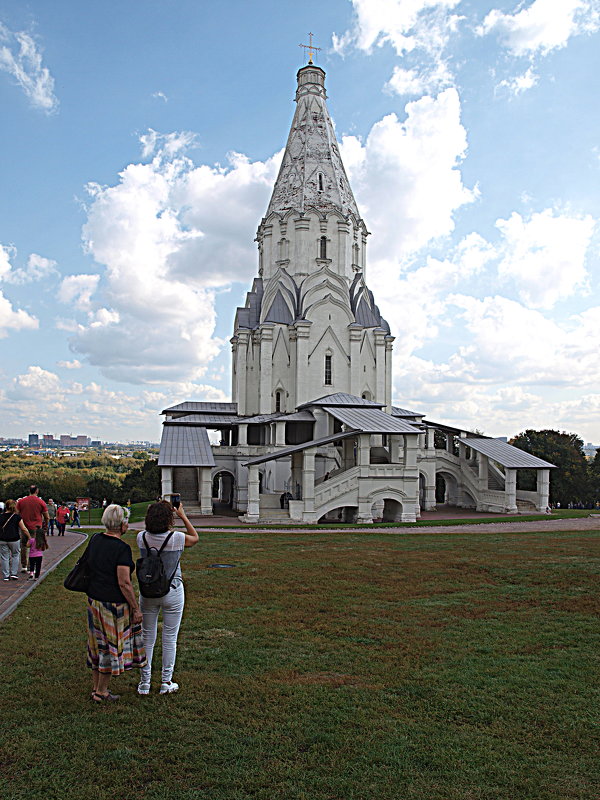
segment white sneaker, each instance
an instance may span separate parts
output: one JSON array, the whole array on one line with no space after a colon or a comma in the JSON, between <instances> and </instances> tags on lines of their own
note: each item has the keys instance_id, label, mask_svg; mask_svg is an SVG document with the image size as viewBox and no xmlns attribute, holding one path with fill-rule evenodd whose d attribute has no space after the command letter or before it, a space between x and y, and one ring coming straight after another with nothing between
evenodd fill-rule
<instances>
[{"instance_id":1,"label":"white sneaker","mask_svg":"<svg viewBox=\"0 0 600 800\"><path fill-rule=\"evenodd\" d=\"M137 689L137 693L140 695L148 695L150 692L151 685L148 683L141 681L138 685Z\"/></svg>"},{"instance_id":2,"label":"white sneaker","mask_svg":"<svg viewBox=\"0 0 600 800\"><path fill-rule=\"evenodd\" d=\"M21 567L21 571L22 573L26 573L28 572L28 568L26 567Z\"/></svg>"},{"instance_id":3,"label":"white sneaker","mask_svg":"<svg viewBox=\"0 0 600 800\"><path fill-rule=\"evenodd\" d=\"M161 684L159 692L161 694L173 693L178 691L179 685L175 682L169 681L171 682L163 683Z\"/></svg>"}]
</instances>

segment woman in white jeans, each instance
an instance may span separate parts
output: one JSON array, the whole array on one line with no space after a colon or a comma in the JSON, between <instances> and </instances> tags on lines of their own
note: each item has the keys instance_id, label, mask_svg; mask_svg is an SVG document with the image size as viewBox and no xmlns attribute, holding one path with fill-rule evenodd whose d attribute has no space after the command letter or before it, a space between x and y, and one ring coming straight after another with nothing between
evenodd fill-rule
<instances>
[{"instance_id":1,"label":"woman in white jeans","mask_svg":"<svg viewBox=\"0 0 600 800\"><path fill-rule=\"evenodd\" d=\"M180 564L180 559L184 549L195 545L199 541L199 537L186 515L182 505L175 509L168 501L160 501L149 505L145 520L145 531L138 533L137 542L142 558L146 555L144 535L149 547L160 549L169 533L173 530L175 512L185 525L186 532L175 531L167 543L161 554L167 576L173 575L169 592L161 598L145 598L140 595L140 609L143 615L142 630L147 659L147 665L141 669L141 679L137 690L140 695L148 695L151 687L151 673L153 653L157 635L158 616L161 610L163 617L162 640L162 670L160 694L176 692L180 687L172 678L176 659L177 639L185 602L185 596Z\"/></svg>"}]
</instances>

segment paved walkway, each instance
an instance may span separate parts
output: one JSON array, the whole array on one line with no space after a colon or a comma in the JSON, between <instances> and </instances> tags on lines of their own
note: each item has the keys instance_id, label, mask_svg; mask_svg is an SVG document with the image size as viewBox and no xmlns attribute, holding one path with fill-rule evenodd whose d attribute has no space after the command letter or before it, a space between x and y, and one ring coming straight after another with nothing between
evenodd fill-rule
<instances>
[{"instance_id":1,"label":"paved walkway","mask_svg":"<svg viewBox=\"0 0 600 800\"><path fill-rule=\"evenodd\" d=\"M87 538L85 534L67 530L64 537L48 536L49 549L44 553L40 578L36 580L29 580L28 573L19 572L18 581L5 582L0 580L0 621L6 618L15 609L17 605L39 585L42 580L60 564L62 560L83 543Z\"/></svg>"}]
</instances>

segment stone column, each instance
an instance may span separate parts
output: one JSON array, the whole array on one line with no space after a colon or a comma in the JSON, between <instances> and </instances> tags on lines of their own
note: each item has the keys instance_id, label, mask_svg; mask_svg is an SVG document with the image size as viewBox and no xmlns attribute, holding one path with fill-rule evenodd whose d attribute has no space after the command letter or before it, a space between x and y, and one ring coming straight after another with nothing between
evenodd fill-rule
<instances>
[{"instance_id":1,"label":"stone column","mask_svg":"<svg viewBox=\"0 0 600 800\"><path fill-rule=\"evenodd\" d=\"M389 335L385 337L385 401L387 412L391 414L392 406L392 367L393 345L395 337Z\"/></svg>"},{"instance_id":2,"label":"stone column","mask_svg":"<svg viewBox=\"0 0 600 800\"><path fill-rule=\"evenodd\" d=\"M410 499L405 499L402 504L401 522L415 522L417 517L418 502L414 500Z\"/></svg>"},{"instance_id":3,"label":"stone column","mask_svg":"<svg viewBox=\"0 0 600 800\"><path fill-rule=\"evenodd\" d=\"M505 471L505 511L508 513L517 513L516 496L516 470L507 468Z\"/></svg>"},{"instance_id":4,"label":"stone column","mask_svg":"<svg viewBox=\"0 0 600 800\"><path fill-rule=\"evenodd\" d=\"M370 435L362 433L358 435L357 465L361 468L361 475L365 467L367 472L370 464Z\"/></svg>"},{"instance_id":5,"label":"stone column","mask_svg":"<svg viewBox=\"0 0 600 800\"><path fill-rule=\"evenodd\" d=\"M355 444L353 438L347 438L343 440L343 469L346 470L352 468L355 464L354 448Z\"/></svg>"},{"instance_id":6,"label":"stone column","mask_svg":"<svg viewBox=\"0 0 600 800\"><path fill-rule=\"evenodd\" d=\"M394 434L390 434L390 459L391 463L401 463L401 461L403 454L401 454L401 450L403 443L403 439L402 435Z\"/></svg>"},{"instance_id":7,"label":"stone column","mask_svg":"<svg viewBox=\"0 0 600 800\"><path fill-rule=\"evenodd\" d=\"M237 336L233 336L230 340L231 345L232 357L231 389L232 402L237 402L237 382L238 338Z\"/></svg>"},{"instance_id":8,"label":"stone column","mask_svg":"<svg viewBox=\"0 0 600 800\"><path fill-rule=\"evenodd\" d=\"M425 487L425 501L424 510L428 511L436 509L435 482L435 477L433 483L427 480ZM425 476L429 479L429 475Z\"/></svg>"},{"instance_id":9,"label":"stone column","mask_svg":"<svg viewBox=\"0 0 600 800\"><path fill-rule=\"evenodd\" d=\"M276 446L285 446L285 433L286 425L285 421L276 421L275 424L275 442L274 442Z\"/></svg>"},{"instance_id":10,"label":"stone column","mask_svg":"<svg viewBox=\"0 0 600 800\"><path fill-rule=\"evenodd\" d=\"M260 384L259 413L264 414L271 413L273 401L272 394L272 364L274 323L263 323L261 327L260 336Z\"/></svg>"},{"instance_id":11,"label":"stone column","mask_svg":"<svg viewBox=\"0 0 600 800\"><path fill-rule=\"evenodd\" d=\"M260 513L259 480L259 470L258 465L250 465L248 468L248 502L246 514L244 518L246 522L258 522Z\"/></svg>"},{"instance_id":12,"label":"stone column","mask_svg":"<svg viewBox=\"0 0 600 800\"><path fill-rule=\"evenodd\" d=\"M544 513L549 504L549 481L550 469L541 469L537 471L536 480L537 498L537 510Z\"/></svg>"},{"instance_id":13,"label":"stone column","mask_svg":"<svg viewBox=\"0 0 600 800\"><path fill-rule=\"evenodd\" d=\"M161 467L161 492L163 497L164 497L173 493L173 467Z\"/></svg>"},{"instance_id":14,"label":"stone column","mask_svg":"<svg viewBox=\"0 0 600 800\"><path fill-rule=\"evenodd\" d=\"M428 427L426 435L426 446L429 451L434 451L435 447L435 442L434 438L435 430L434 428Z\"/></svg>"},{"instance_id":15,"label":"stone column","mask_svg":"<svg viewBox=\"0 0 600 800\"><path fill-rule=\"evenodd\" d=\"M240 424L238 427L238 446L247 446L247 438L248 424Z\"/></svg>"},{"instance_id":16,"label":"stone column","mask_svg":"<svg viewBox=\"0 0 600 800\"><path fill-rule=\"evenodd\" d=\"M416 470L417 464L418 440L418 434L404 434L404 463L405 469L411 469Z\"/></svg>"},{"instance_id":17,"label":"stone column","mask_svg":"<svg viewBox=\"0 0 600 800\"><path fill-rule=\"evenodd\" d=\"M376 367L376 379L375 396L374 400L379 403L386 403L386 377L385 340L386 336L385 331L376 328L374 332L375 345Z\"/></svg>"},{"instance_id":18,"label":"stone column","mask_svg":"<svg viewBox=\"0 0 600 800\"><path fill-rule=\"evenodd\" d=\"M240 330L237 334L238 343L237 348L236 385L237 413L242 415L247 413L247 395L246 391L247 371L247 352L250 332L245 330Z\"/></svg>"},{"instance_id":19,"label":"stone column","mask_svg":"<svg viewBox=\"0 0 600 800\"><path fill-rule=\"evenodd\" d=\"M488 457L481 453L478 453L478 471L479 491L488 491L489 469L489 462Z\"/></svg>"},{"instance_id":20,"label":"stone column","mask_svg":"<svg viewBox=\"0 0 600 800\"><path fill-rule=\"evenodd\" d=\"M360 345L362 334L362 328L355 322L348 326L349 330L350 354L350 393L356 396L360 396L361 391L360 354Z\"/></svg>"},{"instance_id":21,"label":"stone column","mask_svg":"<svg viewBox=\"0 0 600 800\"><path fill-rule=\"evenodd\" d=\"M212 502L212 486L211 467L201 467L199 470L199 498L202 515L213 515Z\"/></svg>"},{"instance_id":22,"label":"stone column","mask_svg":"<svg viewBox=\"0 0 600 800\"><path fill-rule=\"evenodd\" d=\"M303 520L307 522L315 521L314 501L315 495L315 464L316 448L309 448L303 451L302 480L304 509Z\"/></svg>"}]
</instances>

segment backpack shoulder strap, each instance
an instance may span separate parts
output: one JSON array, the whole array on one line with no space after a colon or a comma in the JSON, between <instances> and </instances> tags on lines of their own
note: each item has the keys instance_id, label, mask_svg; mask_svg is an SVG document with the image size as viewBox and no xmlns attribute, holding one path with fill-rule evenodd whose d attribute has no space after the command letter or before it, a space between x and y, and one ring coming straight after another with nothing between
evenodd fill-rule
<instances>
[{"instance_id":1,"label":"backpack shoulder strap","mask_svg":"<svg viewBox=\"0 0 600 800\"><path fill-rule=\"evenodd\" d=\"M160 555L173 535L175 531L171 531L163 543L158 551L159 555Z\"/></svg>"}]
</instances>

